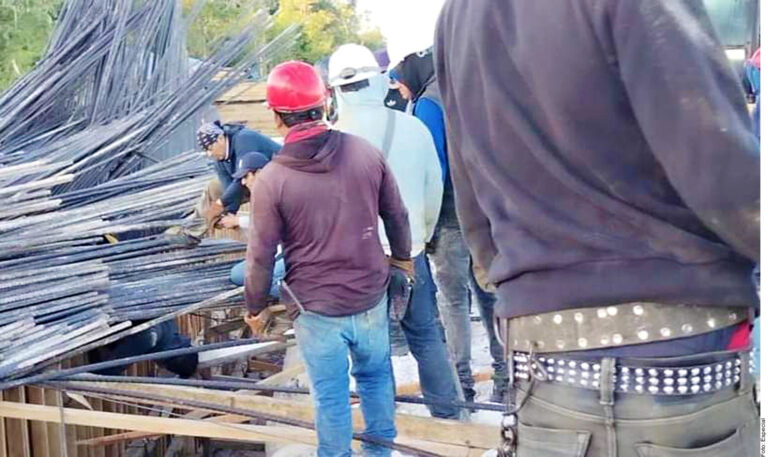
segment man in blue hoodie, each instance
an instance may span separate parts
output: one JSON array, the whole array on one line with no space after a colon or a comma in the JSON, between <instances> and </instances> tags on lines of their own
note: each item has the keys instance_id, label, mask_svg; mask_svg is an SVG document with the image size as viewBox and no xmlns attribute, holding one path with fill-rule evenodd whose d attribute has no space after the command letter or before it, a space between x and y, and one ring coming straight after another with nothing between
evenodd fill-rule
<instances>
[{"instance_id":1,"label":"man in blue hoodie","mask_svg":"<svg viewBox=\"0 0 768 457\"><path fill-rule=\"evenodd\" d=\"M500 403L504 401L509 377L502 347L493 330L493 311L495 300L494 294L482 289L472 273L470 253L466 245L457 218L447 150L445 124L442 103L437 87L431 48L420 52L409 54L391 70L390 76L396 83L403 98L413 102L413 114L425 124L431 133L441 166L444 191L437 227L431 245L430 259L433 263L438 291L438 302L442 321L445 326L447 342L451 350L466 401L473 402L476 395L471 367L471 346L470 291L474 292L474 296L488 336L494 371L494 386L490 401Z\"/></svg>"}]
</instances>

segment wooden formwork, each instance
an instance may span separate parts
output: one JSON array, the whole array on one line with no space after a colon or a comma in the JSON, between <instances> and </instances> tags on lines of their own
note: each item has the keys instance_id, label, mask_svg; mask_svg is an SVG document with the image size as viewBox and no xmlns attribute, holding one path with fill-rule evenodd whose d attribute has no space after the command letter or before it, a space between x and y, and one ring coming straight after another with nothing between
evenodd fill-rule
<instances>
[{"instance_id":1,"label":"wooden formwork","mask_svg":"<svg viewBox=\"0 0 768 457\"><path fill-rule=\"evenodd\" d=\"M111 444L99 445L97 439L121 433L123 431L109 428L68 425L62 426L55 423L4 418L0 418L0 457L163 457L167 449L167 440L122 441ZM68 408L86 409L82 397L63 394L59 390L42 388L37 386L25 386L0 392L0 401ZM198 313L194 315L183 316L177 320L181 332L191 338L206 338L208 329L216 322L204 314ZM95 411L129 414L146 414L159 415L158 411L143 410L132 405L100 400L89 397L86 401L89 408ZM157 366L150 362L141 362L126 369L126 376L156 376ZM76 367L87 363L85 357L79 356L61 363L61 368ZM84 444L88 440L95 444Z\"/></svg>"}]
</instances>

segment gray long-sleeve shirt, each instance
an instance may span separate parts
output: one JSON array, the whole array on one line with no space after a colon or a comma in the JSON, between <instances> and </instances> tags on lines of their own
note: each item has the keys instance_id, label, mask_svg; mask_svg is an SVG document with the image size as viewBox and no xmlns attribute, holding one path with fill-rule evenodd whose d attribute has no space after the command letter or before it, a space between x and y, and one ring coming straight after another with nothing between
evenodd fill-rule
<instances>
[{"instance_id":1,"label":"gray long-sleeve shirt","mask_svg":"<svg viewBox=\"0 0 768 457\"><path fill-rule=\"evenodd\" d=\"M759 144L751 130L744 97L700 0L448 0L439 21L436 39L436 70L446 113L449 150L459 218L472 254L499 289L498 314L504 317L641 300L721 306L758 306L749 277L753 262L759 258Z\"/></svg>"}]
</instances>

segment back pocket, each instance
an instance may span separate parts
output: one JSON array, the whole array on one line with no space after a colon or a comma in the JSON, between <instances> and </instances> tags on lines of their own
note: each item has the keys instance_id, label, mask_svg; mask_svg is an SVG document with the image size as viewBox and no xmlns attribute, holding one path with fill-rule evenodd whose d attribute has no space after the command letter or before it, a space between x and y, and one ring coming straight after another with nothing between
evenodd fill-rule
<instances>
[{"instance_id":1,"label":"back pocket","mask_svg":"<svg viewBox=\"0 0 768 457\"><path fill-rule=\"evenodd\" d=\"M663 446L647 443L640 443L635 445L635 449L639 457L754 457L758 457L758 436L756 422L752 422L743 426L727 438L706 447L683 449Z\"/></svg>"},{"instance_id":2,"label":"back pocket","mask_svg":"<svg viewBox=\"0 0 768 457\"><path fill-rule=\"evenodd\" d=\"M518 426L518 457L584 457L588 449L591 436L591 432L570 430L552 429L530 426L520 423Z\"/></svg>"}]
</instances>

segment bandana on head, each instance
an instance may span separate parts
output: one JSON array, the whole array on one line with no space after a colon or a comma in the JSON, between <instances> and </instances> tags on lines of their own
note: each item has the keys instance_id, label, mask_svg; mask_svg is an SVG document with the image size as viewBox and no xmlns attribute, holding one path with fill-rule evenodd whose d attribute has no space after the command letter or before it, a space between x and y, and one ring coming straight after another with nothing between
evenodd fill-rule
<instances>
[{"instance_id":1,"label":"bandana on head","mask_svg":"<svg viewBox=\"0 0 768 457\"><path fill-rule=\"evenodd\" d=\"M196 135L198 143L202 149L207 150L213 144L217 141L220 136L224 134L224 131L218 123L206 123L201 126L198 130Z\"/></svg>"}]
</instances>

